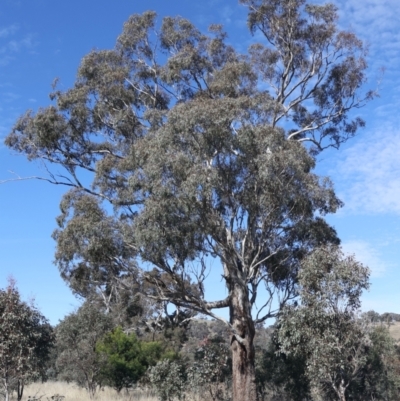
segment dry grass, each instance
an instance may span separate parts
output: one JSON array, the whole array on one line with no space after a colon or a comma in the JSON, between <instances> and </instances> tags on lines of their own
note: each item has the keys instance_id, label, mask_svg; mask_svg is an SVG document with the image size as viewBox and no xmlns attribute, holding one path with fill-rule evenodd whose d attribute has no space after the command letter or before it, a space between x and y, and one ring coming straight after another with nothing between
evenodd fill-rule
<instances>
[{"instance_id":1,"label":"dry grass","mask_svg":"<svg viewBox=\"0 0 400 401\"><path fill-rule=\"evenodd\" d=\"M88 392L84 389L72 383L60 382L59 381L55 382L50 381L45 383L33 383L25 387L22 401L28 401L29 398L38 399L42 401L57 401L62 400L52 396L59 395L66 397L61 401L158 401L158 398L152 393L139 390L133 390L128 393L125 390L118 394L115 390L106 387L96 393L94 399L91 399ZM186 395L186 399L190 401L211 401L211 399L207 393L190 393Z\"/></svg>"},{"instance_id":2,"label":"dry grass","mask_svg":"<svg viewBox=\"0 0 400 401\"><path fill-rule=\"evenodd\" d=\"M57 394L60 395L65 396L64 401L93 401L86 390L71 383L70 384L63 382L52 382L51 381L44 383L33 383L25 387L24 392L23 401L27 401L29 397L34 397L39 398L43 401L52 401L51 397ZM157 401L157 398L149 394L147 394L138 390L129 392L123 391L119 394L114 390L110 388L106 388L97 392L94 398L94 401Z\"/></svg>"},{"instance_id":3,"label":"dry grass","mask_svg":"<svg viewBox=\"0 0 400 401\"><path fill-rule=\"evenodd\" d=\"M392 338L396 341L400 341L400 322L395 322L389 326L389 331Z\"/></svg>"}]
</instances>

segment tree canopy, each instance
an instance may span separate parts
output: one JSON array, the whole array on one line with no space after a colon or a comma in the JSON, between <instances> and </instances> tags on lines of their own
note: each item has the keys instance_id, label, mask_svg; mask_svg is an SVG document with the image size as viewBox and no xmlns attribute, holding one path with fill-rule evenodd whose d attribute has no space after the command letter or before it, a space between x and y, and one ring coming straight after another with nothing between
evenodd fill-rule
<instances>
[{"instance_id":1,"label":"tree canopy","mask_svg":"<svg viewBox=\"0 0 400 401\"><path fill-rule=\"evenodd\" d=\"M226 35L220 25L211 25L208 35L201 33L192 23L180 17L166 17L158 28L154 11L131 16L125 24L114 50L94 50L82 59L74 87L65 91L56 90L51 94L54 104L35 113L29 111L19 119L6 139L8 146L32 160L43 160L48 166L49 176L39 178L72 188L63 197L54 238L57 242L56 260L62 276L77 293L86 296L92 291L101 291L107 296L120 285L129 285L159 302L172 303L180 310L192 310L225 321L232 334L234 399L256 399L254 372L254 326L275 315L286 302L296 296L297 277L301 261L312 249L325 244L339 242L335 231L322 217L341 206L330 181L314 174L315 155L327 147L337 147L365 124L359 117L352 118L350 112L372 97L372 93L362 93L366 68L364 44L352 33L337 28L337 11L334 6L309 4L302 0L240 0L249 10L248 25L252 33L259 32L263 42L253 44L246 55L240 54L226 42ZM208 257L219 261L228 296L215 302L205 299L204 283ZM264 286L268 295L255 309L260 286ZM229 322L214 310L229 307ZM54 166L61 166L66 173L55 173Z\"/></svg>"}]
</instances>

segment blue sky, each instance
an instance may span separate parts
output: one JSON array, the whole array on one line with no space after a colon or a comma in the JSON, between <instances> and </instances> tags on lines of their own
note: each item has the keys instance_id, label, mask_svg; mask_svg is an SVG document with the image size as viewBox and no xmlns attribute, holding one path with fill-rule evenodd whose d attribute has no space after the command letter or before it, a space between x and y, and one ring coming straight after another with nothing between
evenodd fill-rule
<instances>
[{"instance_id":1,"label":"blue sky","mask_svg":"<svg viewBox=\"0 0 400 401\"><path fill-rule=\"evenodd\" d=\"M371 290L363 296L363 310L373 309L381 313L387 311L400 313L400 272L398 267L400 260L400 24L400 2L396 0L335 0L340 12L340 26L353 31L369 45L369 88L379 87L380 97L357 112L367 121L367 127L339 150L324 152L319 158L318 173L330 176L346 207L327 219L338 231L346 252L355 253L358 259L371 268ZM60 89L66 89L72 84L81 58L92 49L112 48L125 20L131 14L153 9L160 15L180 15L191 20L204 31L210 23L223 23L228 33L230 42L243 52L252 40L246 28L246 11L234 0L206 0L198 3L181 0L149 0L145 2L132 1L90 0L56 2L49 0L2 0L0 17L0 180L13 177L12 171L22 177L44 173L43 167L11 153L2 143L16 119L27 109L36 110L49 104L48 94L54 78L60 77ZM36 181L9 182L0 186L0 288L6 286L8 276L12 275L16 280L24 299L34 298L42 313L55 324L80 304L59 277L57 268L52 263L55 245L50 236L54 228L60 198L65 189ZM217 297L219 281L214 278L214 284L207 289L211 296Z\"/></svg>"}]
</instances>

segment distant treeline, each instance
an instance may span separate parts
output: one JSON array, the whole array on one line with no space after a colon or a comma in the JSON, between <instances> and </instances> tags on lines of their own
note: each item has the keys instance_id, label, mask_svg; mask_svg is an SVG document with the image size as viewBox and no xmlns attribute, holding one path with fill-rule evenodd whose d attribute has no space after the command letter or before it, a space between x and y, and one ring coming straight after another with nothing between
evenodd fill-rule
<instances>
[{"instance_id":1,"label":"distant treeline","mask_svg":"<svg viewBox=\"0 0 400 401\"><path fill-rule=\"evenodd\" d=\"M399 322L400 320L400 314L395 313L387 312L380 314L379 313L372 310L367 312L364 315L369 321L373 323L377 322L388 323Z\"/></svg>"}]
</instances>

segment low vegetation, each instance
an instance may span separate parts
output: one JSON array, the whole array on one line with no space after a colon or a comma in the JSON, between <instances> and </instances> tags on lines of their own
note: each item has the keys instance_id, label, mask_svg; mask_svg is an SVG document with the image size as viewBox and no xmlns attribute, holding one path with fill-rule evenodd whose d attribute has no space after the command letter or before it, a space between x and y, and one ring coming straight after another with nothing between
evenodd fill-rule
<instances>
[{"instance_id":1,"label":"low vegetation","mask_svg":"<svg viewBox=\"0 0 400 401\"><path fill-rule=\"evenodd\" d=\"M37 309L32 303L30 305L20 299L20 295L14 280L10 279L7 288L0 290L0 395L3 395L5 401L9 401L10 395L15 391L18 401L22 399L25 383L45 377L46 364L48 360L50 351L54 341L53 330L46 319Z\"/></svg>"},{"instance_id":2,"label":"low vegetation","mask_svg":"<svg viewBox=\"0 0 400 401\"><path fill-rule=\"evenodd\" d=\"M37 401L35 400L46 401L93 401L93 398L97 401L157 401L157 397L149 391L134 390L119 393L110 387L104 387L96 393L95 398L91 397L89 393L82 387L76 384L59 381L48 381L44 383L39 382L33 383L26 386L24 400Z\"/></svg>"},{"instance_id":3,"label":"low vegetation","mask_svg":"<svg viewBox=\"0 0 400 401\"><path fill-rule=\"evenodd\" d=\"M171 325L172 318L156 332L137 329L138 335L115 324L96 304L86 302L80 309L68 316L55 327L55 344L44 363L45 370L40 381L26 380L24 395L19 396L15 385L9 392L9 400L18 399L25 401L83 401L87 400L146 401L171 401L175 400L200 401L227 401L232 399L232 363L224 325L219 322L197 318L182 326ZM340 376L341 368L335 364L343 357L349 379L343 392L348 399L364 401L373 400L396 401L399 396L398 390L400 382L400 350L389 333L397 324L392 316L388 326L387 314L381 315L371 311L360 316L341 312L332 320L334 314L324 315L328 310L325 302L331 303L340 292L342 299L342 305L348 312L357 307L358 297L356 286L352 281L356 275L363 272L360 264L356 270L354 264L350 275L346 266L354 261L344 259L344 263L336 268L331 260L327 271L314 276L311 260L309 266L304 268L301 279L308 277L303 286L308 298L303 300L301 309L295 305L283 315L274 327L257 329L256 358L256 381L258 398L262 401L283 400L287 401L320 400L337 400L337 394L322 375L319 381L317 376L335 372ZM312 318L309 322L318 325L308 331L302 330L301 337L297 336L295 327L304 327L304 323L295 323L299 319L306 319L309 313L320 315L321 321ZM321 337L307 338L317 326L321 331ZM308 345L324 354L324 358L315 358ZM337 329L331 325L341 313L343 321ZM328 352L330 348L329 341L338 344L342 343L342 347ZM343 303L346 292L350 290L348 303ZM96 315L97 325L88 323ZM157 341L148 341L156 336ZM324 292L318 287L324 285ZM65 353L69 347L68 359ZM292 342L297 338L298 345ZM308 312L303 308L312 308Z\"/></svg>"}]
</instances>

